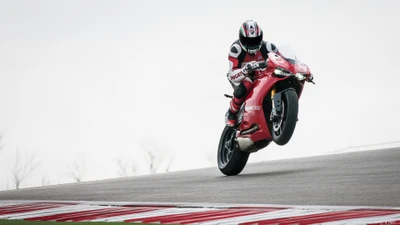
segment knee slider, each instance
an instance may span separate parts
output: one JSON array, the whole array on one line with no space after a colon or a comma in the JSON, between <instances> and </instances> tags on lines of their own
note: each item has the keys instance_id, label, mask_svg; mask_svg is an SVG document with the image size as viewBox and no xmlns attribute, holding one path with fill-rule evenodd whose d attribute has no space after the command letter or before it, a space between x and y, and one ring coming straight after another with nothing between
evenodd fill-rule
<instances>
[{"instance_id":1,"label":"knee slider","mask_svg":"<svg viewBox=\"0 0 400 225\"><path fill-rule=\"evenodd\" d=\"M241 99L245 97L247 93L247 89L245 85L242 83L240 83L240 85L236 87L233 94L236 98Z\"/></svg>"}]
</instances>

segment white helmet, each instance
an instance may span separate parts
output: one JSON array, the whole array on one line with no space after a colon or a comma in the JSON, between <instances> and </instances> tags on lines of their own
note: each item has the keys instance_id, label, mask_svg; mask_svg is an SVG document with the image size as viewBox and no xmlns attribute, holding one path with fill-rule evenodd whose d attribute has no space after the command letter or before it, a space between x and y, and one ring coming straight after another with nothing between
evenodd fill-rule
<instances>
[{"instance_id":1,"label":"white helmet","mask_svg":"<svg viewBox=\"0 0 400 225\"><path fill-rule=\"evenodd\" d=\"M239 40L242 47L245 51L251 54L254 54L261 48L263 39L263 32L262 30L255 21L251 20L246 20L242 25L239 30Z\"/></svg>"}]
</instances>

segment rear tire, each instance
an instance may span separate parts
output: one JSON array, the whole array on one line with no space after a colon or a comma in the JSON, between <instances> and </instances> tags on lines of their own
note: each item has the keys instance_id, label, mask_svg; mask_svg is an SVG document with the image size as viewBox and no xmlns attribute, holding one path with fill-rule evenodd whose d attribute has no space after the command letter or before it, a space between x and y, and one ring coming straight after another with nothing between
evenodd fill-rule
<instances>
[{"instance_id":1,"label":"rear tire","mask_svg":"<svg viewBox=\"0 0 400 225\"><path fill-rule=\"evenodd\" d=\"M236 175L240 173L246 165L250 153L244 152L239 149L235 140L236 136L236 129L226 126L222 132L218 148L218 167L222 173L228 176Z\"/></svg>"},{"instance_id":2,"label":"rear tire","mask_svg":"<svg viewBox=\"0 0 400 225\"><path fill-rule=\"evenodd\" d=\"M270 128L274 142L279 145L284 145L288 143L292 136L294 132L296 125L298 117L298 96L294 89L290 89L282 93L283 109L283 115L282 121L278 130L275 121Z\"/></svg>"}]
</instances>

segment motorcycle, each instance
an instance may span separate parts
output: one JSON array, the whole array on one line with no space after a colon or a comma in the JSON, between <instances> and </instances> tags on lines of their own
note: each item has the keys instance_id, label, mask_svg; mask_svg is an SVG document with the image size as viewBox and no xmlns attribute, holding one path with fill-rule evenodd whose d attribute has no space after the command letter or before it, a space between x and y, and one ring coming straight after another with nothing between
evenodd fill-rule
<instances>
[{"instance_id":1,"label":"motorcycle","mask_svg":"<svg viewBox=\"0 0 400 225\"><path fill-rule=\"evenodd\" d=\"M267 61L259 62L254 74L254 88L247 96L237 115L237 126L233 127L225 126L220 138L218 149L218 167L223 174L230 176L239 174L244 168L248 160L250 154L258 151L268 146L272 141L281 146L287 144L293 135L298 119L298 102L304 88L305 82L310 82L314 84L312 75L308 66L297 59L293 50L280 47L279 53L269 52ZM232 98L232 96L225 94L225 97Z\"/></svg>"}]
</instances>

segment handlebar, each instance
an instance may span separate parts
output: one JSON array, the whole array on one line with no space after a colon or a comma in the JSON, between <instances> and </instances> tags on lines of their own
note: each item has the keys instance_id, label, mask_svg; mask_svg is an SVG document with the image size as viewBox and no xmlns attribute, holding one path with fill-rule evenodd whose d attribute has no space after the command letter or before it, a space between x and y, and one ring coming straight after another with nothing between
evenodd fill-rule
<instances>
[{"instance_id":1,"label":"handlebar","mask_svg":"<svg viewBox=\"0 0 400 225\"><path fill-rule=\"evenodd\" d=\"M258 63L258 68L262 69L267 67L268 65L267 61L263 61Z\"/></svg>"},{"instance_id":2,"label":"handlebar","mask_svg":"<svg viewBox=\"0 0 400 225\"><path fill-rule=\"evenodd\" d=\"M315 82L313 80L314 77L312 73L310 73L310 75L307 79L307 81L314 84L315 86Z\"/></svg>"}]
</instances>

